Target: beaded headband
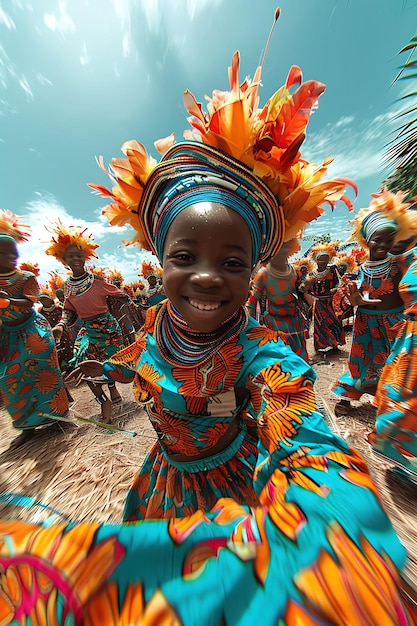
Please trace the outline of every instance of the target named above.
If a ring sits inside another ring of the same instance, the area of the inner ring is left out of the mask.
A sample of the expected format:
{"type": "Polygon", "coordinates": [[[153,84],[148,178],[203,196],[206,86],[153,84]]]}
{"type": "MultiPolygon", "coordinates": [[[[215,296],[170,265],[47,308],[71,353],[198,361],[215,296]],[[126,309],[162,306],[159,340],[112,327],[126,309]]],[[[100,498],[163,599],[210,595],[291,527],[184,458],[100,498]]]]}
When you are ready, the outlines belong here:
{"type": "Polygon", "coordinates": [[[395,241],[400,241],[412,236],[412,234],[417,234],[417,224],[414,211],[409,208],[415,204],[412,202],[403,202],[406,194],[401,191],[393,193],[384,188],[381,192],[371,195],[372,199],[368,207],[360,209],[355,217],[350,222],[353,226],[349,240],[357,242],[362,248],[367,249],[367,243],[375,232],[380,229],[390,229],[395,231],[395,241]]]}

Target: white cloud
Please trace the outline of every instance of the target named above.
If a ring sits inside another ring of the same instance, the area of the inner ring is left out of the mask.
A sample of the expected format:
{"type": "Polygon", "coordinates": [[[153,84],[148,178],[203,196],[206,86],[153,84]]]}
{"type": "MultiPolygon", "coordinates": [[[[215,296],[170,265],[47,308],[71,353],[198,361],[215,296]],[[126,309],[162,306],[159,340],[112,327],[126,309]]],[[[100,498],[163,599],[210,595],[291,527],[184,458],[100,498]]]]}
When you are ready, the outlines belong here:
{"type": "Polygon", "coordinates": [[[87,50],[87,45],[85,41],[82,44],[81,48],[80,57],[80,64],[83,65],[87,65],[90,63],[90,59],[87,50]]]}
{"type": "Polygon", "coordinates": [[[12,18],[0,7],[0,23],[4,24],[8,30],[16,30],[16,26],[12,18]]]}
{"type": "Polygon", "coordinates": [[[75,32],[75,24],[73,20],[69,15],[67,11],[67,4],[65,0],[60,0],[58,4],[58,9],[56,13],[45,13],[43,19],[45,25],[49,30],[63,34],[75,32]]]}
{"type": "MultiPolygon", "coordinates": [[[[172,3],[165,0],[141,0],[139,4],[141,14],[146,24],[147,30],[154,35],[161,35],[165,44],[165,56],[171,47],[182,48],[184,41],[184,36],[189,30],[190,24],[202,13],[208,9],[215,10],[224,0],[176,0],[172,3]]],[[[122,38],[122,50],[125,57],[129,56],[135,48],[137,34],[132,32],[132,21],[131,16],[133,8],[137,10],[138,0],[112,0],[115,14],[120,23],[122,38]]]]}
{"type": "Polygon", "coordinates": [[[121,243],[121,239],[131,239],[132,231],[127,228],[114,228],[109,225],[105,217],[99,215],[96,220],[87,221],[79,218],[75,218],[51,195],[42,195],[37,192],[37,198],[25,206],[26,213],[20,213],[21,222],[27,224],[31,227],[31,236],[29,241],[19,244],[20,262],[38,263],[41,273],[38,280],[42,285],[47,283],[51,271],[57,271],[62,274],[67,271],[54,257],[44,254],[51,236],[47,229],[50,224],[58,219],[67,225],[73,224],[86,227],[93,235],[94,242],[100,246],[97,251],[99,258],[91,261],[96,266],[119,270],[127,283],[137,280],[138,273],[137,268],[143,258],[151,255],[141,251],[138,246],[126,246],[121,243]]]}
{"type": "Polygon", "coordinates": [[[316,163],[322,162],[325,158],[330,157],[334,159],[328,170],[329,177],[346,176],[358,181],[362,180],[371,176],[380,176],[381,181],[385,176],[384,155],[390,135],[396,126],[394,118],[396,111],[391,111],[388,113],[379,115],[372,119],[358,121],[354,116],[344,117],[332,124],[328,123],[321,131],[308,134],[302,154],[309,160],[316,163]]]}
{"type": "Polygon", "coordinates": [[[27,81],[26,77],[22,76],[19,80],[19,85],[23,90],[26,93],[28,100],[33,100],[34,98],[33,92],[28,81],[27,81]]]}

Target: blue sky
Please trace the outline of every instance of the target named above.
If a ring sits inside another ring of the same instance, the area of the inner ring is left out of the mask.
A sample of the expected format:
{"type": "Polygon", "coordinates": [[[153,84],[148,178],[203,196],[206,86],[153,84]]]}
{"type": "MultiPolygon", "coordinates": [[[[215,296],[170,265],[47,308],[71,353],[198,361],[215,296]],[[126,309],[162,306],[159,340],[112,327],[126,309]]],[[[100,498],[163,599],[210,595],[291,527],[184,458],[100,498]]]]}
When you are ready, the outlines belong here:
{"type": "MultiPolygon", "coordinates": [[[[123,154],[119,150],[125,140],[138,139],[157,158],[152,142],[176,131],[178,141],[187,125],[181,94],[189,88],[200,102],[215,89],[228,88],[227,70],[235,49],[241,52],[241,77],[252,76],[262,56],[277,3],[269,0],[45,0],[0,0],[0,173],[0,206],[14,211],[34,228],[30,243],[20,245],[21,261],[39,262],[44,281],[49,271],[63,268],[44,254],[47,222],[55,217],[89,226],[99,247],[97,264],[121,270],[127,282],[135,279],[142,254],[136,246],[127,248],[120,243],[130,233],[109,227],[100,210],[105,203],[87,187],[87,182],[110,183],[95,163],[95,156],[103,155],[105,163],[123,154]]],[[[397,124],[392,118],[399,109],[398,97],[407,85],[391,84],[403,59],[398,53],[417,31],[417,2],[413,0],[280,0],[281,14],[270,45],[260,91],[261,107],[285,79],[291,64],[300,65],[305,79],[316,79],[328,85],[310,121],[302,155],[317,164],[330,155],[334,160],[328,175],[352,177],[360,187],[354,210],[366,205],[389,171],[383,168],[383,151],[397,124]]],[[[348,211],[341,207],[336,213],[323,215],[306,233],[330,233],[335,239],[349,235],[348,211]]]]}

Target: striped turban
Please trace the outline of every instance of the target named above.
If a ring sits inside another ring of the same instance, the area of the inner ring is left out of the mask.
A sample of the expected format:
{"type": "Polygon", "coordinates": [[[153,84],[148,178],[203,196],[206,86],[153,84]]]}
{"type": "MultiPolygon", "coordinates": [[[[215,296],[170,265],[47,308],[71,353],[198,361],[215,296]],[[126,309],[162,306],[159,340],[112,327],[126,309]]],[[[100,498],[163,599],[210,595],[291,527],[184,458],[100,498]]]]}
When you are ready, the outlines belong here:
{"type": "Polygon", "coordinates": [[[271,190],[242,163],[216,148],[196,142],[182,142],[172,146],[165,154],[150,176],[138,207],[138,218],[144,230],[147,239],[157,257],[162,261],[165,240],[170,226],[181,211],[199,202],[210,202],[222,204],[238,213],[245,221],[250,231],[252,242],[252,263],[254,267],[258,261],[266,261],[277,253],[282,244],[285,226],[281,208],[271,190]]]}
{"type": "Polygon", "coordinates": [[[387,217],[386,213],[379,211],[370,211],[364,218],[362,222],[360,232],[366,241],[368,243],[376,231],[384,229],[398,231],[398,223],[394,220],[387,217]]]}

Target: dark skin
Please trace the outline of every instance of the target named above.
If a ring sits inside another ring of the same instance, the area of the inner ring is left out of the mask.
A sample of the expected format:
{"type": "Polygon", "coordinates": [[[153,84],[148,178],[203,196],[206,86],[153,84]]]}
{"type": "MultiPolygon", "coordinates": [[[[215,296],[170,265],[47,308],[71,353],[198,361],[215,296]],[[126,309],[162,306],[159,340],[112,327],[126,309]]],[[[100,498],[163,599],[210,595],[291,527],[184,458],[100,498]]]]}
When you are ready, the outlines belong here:
{"type": "MultiPolygon", "coordinates": [[[[252,267],[252,242],[249,229],[243,219],[234,211],[216,203],[199,203],[183,210],[174,220],[167,234],[164,250],[163,261],[165,292],[176,308],[182,315],[190,327],[203,332],[212,332],[231,316],[246,301],[252,267]]],[[[103,365],[97,361],[89,360],[81,363],[78,372],[95,378],[103,374],[103,365]]],[[[77,375],[76,370],[72,374],[73,378],[77,375]]]]}
{"type": "MultiPolygon", "coordinates": [[[[398,274],[391,277],[394,287],[390,293],[384,294],[378,299],[372,299],[364,298],[364,284],[359,291],[356,282],[350,282],[347,286],[349,290],[348,298],[353,306],[365,306],[374,310],[387,310],[397,308],[403,306],[403,301],[399,295],[398,286],[401,279],[401,275],[398,271],[398,274]]],[[[367,243],[371,261],[381,261],[386,258],[392,249],[395,238],[395,231],[388,229],[378,229],[373,234],[367,243]]],[[[351,407],[350,399],[341,399],[335,406],[335,411],[336,415],[346,415],[351,407]]],[[[375,394],[376,390],[376,386],[369,389],[368,393],[375,394]]]]}
{"type": "MultiPolygon", "coordinates": [[[[324,271],[328,266],[330,259],[329,253],[322,252],[317,256],[316,261],[317,271],[320,272],[324,271]]],[[[305,290],[311,289],[312,285],[314,284],[317,279],[313,276],[308,276],[305,280],[303,284],[305,290]]],[[[337,291],[337,287],[330,290],[329,294],[333,294],[337,291]]]]}
{"type": "MultiPolygon", "coordinates": [[[[372,310],[389,310],[403,306],[403,301],[399,294],[398,287],[401,277],[400,272],[396,275],[391,277],[394,287],[390,293],[382,294],[380,298],[371,300],[363,296],[365,291],[362,285],[360,292],[356,283],[352,282],[348,283],[349,293],[349,300],[353,306],[366,306],[372,308],[372,310]]],[[[395,236],[395,231],[388,229],[378,229],[372,236],[367,243],[369,249],[370,261],[380,261],[386,258],[391,251],[394,244],[395,236]]]]}
{"type": "MultiPolygon", "coordinates": [[[[100,402],[101,408],[102,421],[106,423],[110,422],[112,411],[112,401],[118,401],[121,397],[114,384],[109,387],[111,399],[106,398],[103,389],[103,385],[96,382],[87,380],[88,385],[92,391],[96,398],[103,398],[100,402]]],[[[64,257],[65,265],[70,268],[74,277],[78,277],[83,275],[85,271],[85,259],[83,251],[76,246],[71,245],[66,248],[64,257]]],[[[66,381],[69,381],[75,378],[78,386],[83,378],[82,372],[77,368],[67,376],[66,381]]],[[[63,330],[62,325],[57,325],[52,329],[56,342],[59,343],[63,330]]]]}
{"type": "MultiPolygon", "coordinates": [[[[0,240],[0,274],[7,274],[12,272],[16,269],[19,256],[16,243],[10,240],[0,240]]],[[[32,312],[33,302],[31,299],[24,297],[15,298],[10,296],[6,290],[0,290],[0,297],[10,302],[15,306],[24,310],[27,310],[27,315],[14,322],[9,322],[5,324],[10,326],[23,323],[27,319],[29,318],[32,312]]]]}
{"type": "Polygon", "coordinates": [[[288,261],[288,255],[291,243],[291,239],[290,241],[284,242],[278,253],[271,259],[269,263],[271,267],[275,270],[279,272],[285,272],[289,270],[288,261]]]}

